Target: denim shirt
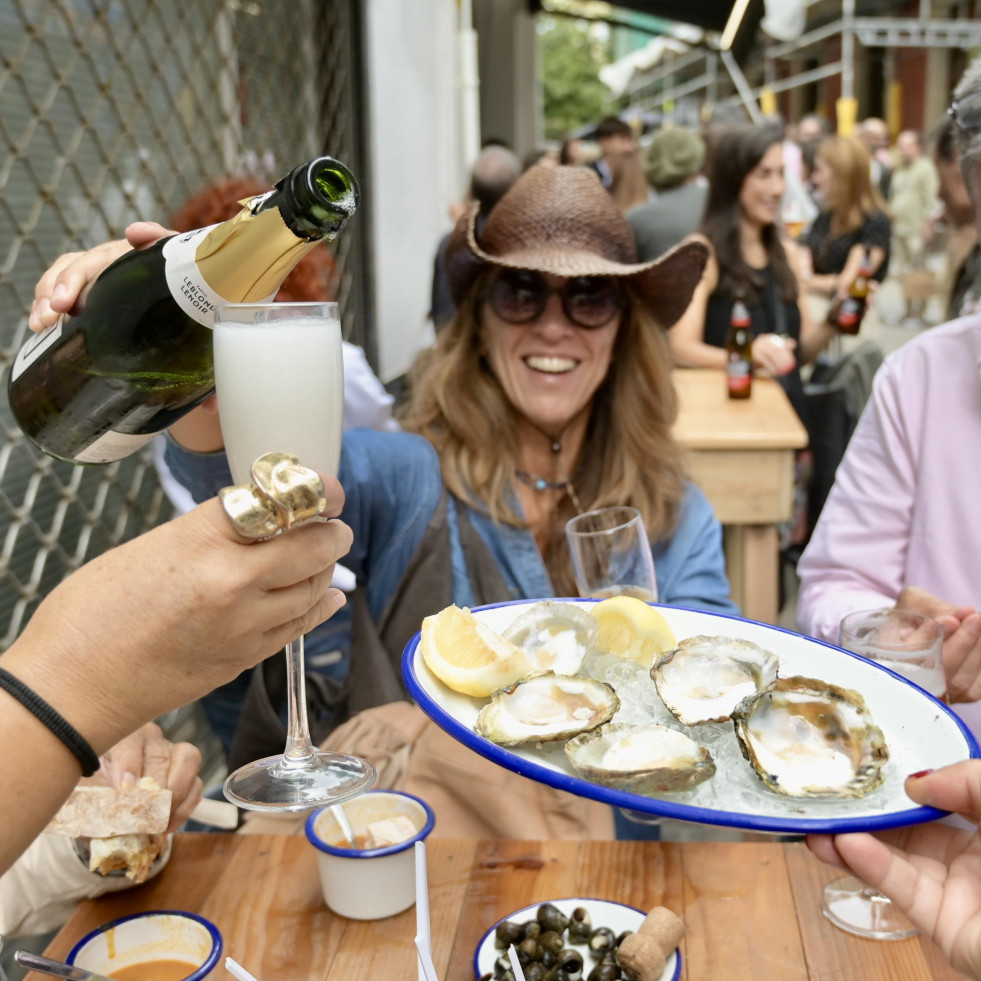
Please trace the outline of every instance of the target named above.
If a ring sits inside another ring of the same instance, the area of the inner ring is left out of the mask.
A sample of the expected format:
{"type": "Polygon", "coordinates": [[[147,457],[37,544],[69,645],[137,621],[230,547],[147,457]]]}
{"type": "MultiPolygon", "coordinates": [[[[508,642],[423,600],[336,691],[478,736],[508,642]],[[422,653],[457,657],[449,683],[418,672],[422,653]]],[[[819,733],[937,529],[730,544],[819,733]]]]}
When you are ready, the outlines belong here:
{"type": "MultiPolygon", "coordinates": [[[[378,618],[397,587],[436,510],[443,491],[439,459],[426,438],[406,433],[387,433],[360,429],[344,432],[338,477],[347,497],[341,517],[353,530],[354,544],[343,562],[366,588],[369,610],[378,618]]],[[[739,613],[729,596],[720,527],[703,492],[688,482],[677,526],[669,539],[652,542],[659,598],[661,604],[725,613],[739,613]]],[[[473,606],[473,596],[459,537],[458,514],[462,507],[497,563],[512,596],[500,599],[543,598],[556,595],[531,530],[496,523],[487,515],[448,494],[453,600],[458,606],[473,606]]],[[[168,439],[167,462],[177,480],[186,486],[197,501],[205,500],[232,481],[224,452],[201,454],[188,451],[168,439]]],[[[313,659],[332,645],[348,652],[350,621],[334,623],[336,616],[306,637],[306,649],[313,659]]]]}

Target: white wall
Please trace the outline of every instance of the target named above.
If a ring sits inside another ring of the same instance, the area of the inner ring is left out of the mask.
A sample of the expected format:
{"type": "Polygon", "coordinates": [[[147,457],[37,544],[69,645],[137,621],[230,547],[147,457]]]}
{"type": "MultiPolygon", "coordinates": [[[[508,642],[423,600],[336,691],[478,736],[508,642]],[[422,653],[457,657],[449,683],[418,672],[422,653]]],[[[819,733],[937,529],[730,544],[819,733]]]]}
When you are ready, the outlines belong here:
{"type": "Polygon", "coordinates": [[[465,185],[459,150],[459,128],[456,104],[456,0],[367,0],[367,49],[371,147],[371,180],[365,191],[372,194],[375,290],[380,376],[386,381],[402,373],[431,335],[428,317],[433,259],[439,240],[451,227],[446,208],[463,194],[465,185]]]}

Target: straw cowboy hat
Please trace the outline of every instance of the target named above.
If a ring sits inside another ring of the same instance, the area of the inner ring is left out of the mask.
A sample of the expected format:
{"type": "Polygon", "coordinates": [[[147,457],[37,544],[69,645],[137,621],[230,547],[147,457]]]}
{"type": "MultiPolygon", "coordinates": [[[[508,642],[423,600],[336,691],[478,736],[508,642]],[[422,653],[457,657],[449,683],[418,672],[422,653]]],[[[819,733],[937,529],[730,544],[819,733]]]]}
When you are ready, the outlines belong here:
{"type": "Polygon", "coordinates": [[[596,276],[622,277],[649,308],[657,321],[666,328],[674,324],[688,307],[694,288],[700,280],[709,251],[702,242],[685,241],[655,260],[637,264],[634,234],[594,172],[586,168],[563,166],[554,168],[534,167],[527,171],[493,208],[478,239],[476,231],[477,205],[471,205],[452,231],[446,252],[446,271],[454,302],[459,306],[482,271],[493,267],[533,270],[563,277],[596,276]]]}

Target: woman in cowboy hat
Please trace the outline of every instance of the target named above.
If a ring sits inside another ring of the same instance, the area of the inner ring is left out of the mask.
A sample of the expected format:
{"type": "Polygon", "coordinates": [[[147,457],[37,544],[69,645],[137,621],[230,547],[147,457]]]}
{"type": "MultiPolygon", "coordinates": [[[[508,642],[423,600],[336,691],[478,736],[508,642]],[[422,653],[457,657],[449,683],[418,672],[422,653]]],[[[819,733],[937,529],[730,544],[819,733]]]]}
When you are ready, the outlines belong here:
{"type": "MultiPolygon", "coordinates": [[[[401,730],[413,749],[407,784],[436,806],[441,832],[551,838],[611,833],[610,809],[522,781],[471,753],[431,726],[420,735],[419,710],[406,705],[399,667],[401,652],[424,618],[447,606],[576,594],[564,539],[565,522],[581,510],[617,504],[639,508],[652,539],[660,601],[703,610],[734,612],[724,568],[720,528],[704,495],[684,479],[680,449],[670,436],[676,410],[665,330],[682,314],[701,275],[707,249],[687,242],[656,261],[637,264],[633,233],[593,173],[578,168],[531,168],[495,207],[478,239],[473,209],[460,219],[447,249],[447,269],[458,312],[413,371],[402,434],[358,430],[345,434],[339,476],[347,497],[342,519],[352,527],[356,541],[344,563],[357,574],[353,637],[307,636],[308,655],[349,647],[353,652],[347,691],[333,702],[328,726],[361,712],[330,738],[363,755],[371,751],[350,732],[377,705],[389,730],[401,726],[393,701],[412,714],[401,730]]],[[[210,426],[215,420],[198,410],[167,449],[172,471],[199,498],[231,482],[227,463],[210,426]]],[[[263,692],[242,717],[252,724],[264,710],[272,728],[276,719],[263,692]]],[[[371,737],[391,760],[399,746],[374,728],[371,737]]],[[[239,756],[254,759],[267,747],[241,738],[239,756]]],[[[275,667],[255,675],[253,692],[282,673],[275,667]]],[[[272,731],[266,755],[281,750],[282,733],[272,731]]]]}

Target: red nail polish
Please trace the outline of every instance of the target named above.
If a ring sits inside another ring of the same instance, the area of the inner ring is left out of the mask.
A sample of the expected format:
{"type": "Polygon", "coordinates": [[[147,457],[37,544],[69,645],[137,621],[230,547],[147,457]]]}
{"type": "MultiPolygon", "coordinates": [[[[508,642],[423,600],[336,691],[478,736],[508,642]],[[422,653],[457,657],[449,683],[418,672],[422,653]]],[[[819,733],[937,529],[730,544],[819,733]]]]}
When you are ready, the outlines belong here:
{"type": "Polygon", "coordinates": [[[918,779],[922,778],[931,773],[934,772],[932,768],[928,769],[925,769],[914,773],[909,776],[909,779],[918,779]]]}

